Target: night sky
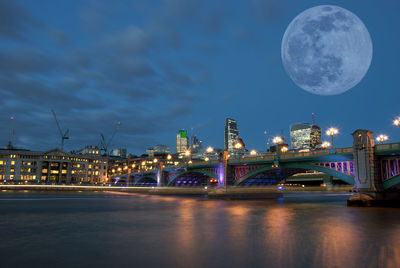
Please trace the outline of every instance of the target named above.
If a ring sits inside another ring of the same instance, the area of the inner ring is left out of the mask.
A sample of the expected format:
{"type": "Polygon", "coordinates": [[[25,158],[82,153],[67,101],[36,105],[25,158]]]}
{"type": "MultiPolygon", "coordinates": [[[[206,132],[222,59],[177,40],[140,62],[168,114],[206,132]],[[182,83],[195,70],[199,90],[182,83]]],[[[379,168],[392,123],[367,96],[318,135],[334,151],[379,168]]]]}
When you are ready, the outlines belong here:
{"type": "Polygon", "coordinates": [[[311,112],[316,114],[316,122],[324,131],[330,126],[338,127],[340,134],[334,139],[337,147],[351,146],[352,140],[350,135],[357,127],[388,135],[391,142],[400,141],[400,130],[392,125],[393,119],[399,115],[400,40],[399,19],[400,2],[395,0],[324,1],[276,0],[221,1],[182,0],[148,1],[106,1],[0,0],[0,147],[5,147],[10,138],[11,128],[10,117],[14,117],[15,146],[35,150],[48,150],[60,146],[60,137],[50,109],[55,109],[63,130],[69,129],[71,139],[66,141],[65,150],[76,150],[88,145],[100,145],[100,133],[110,137],[117,122],[122,122],[111,147],[126,147],[130,153],[139,154],[156,144],[168,144],[175,152],[175,137],[180,128],[197,135],[204,145],[223,148],[225,117],[231,117],[238,121],[239,133],[248,149],[265,150],[266,130],[269,138],[283,133],[289,141],[289,124],[297,122],[311,122],[311,112]],[[369,71],[358,85],[344,94],[333,96],[320,96],[307,93],[293,83],[283,68],[281,58],[281,41],[286,28],[294,17],[306,9],[321,4],[338,5],[356,14],[368,28],[373,42],[373,57],[369,71]]]}

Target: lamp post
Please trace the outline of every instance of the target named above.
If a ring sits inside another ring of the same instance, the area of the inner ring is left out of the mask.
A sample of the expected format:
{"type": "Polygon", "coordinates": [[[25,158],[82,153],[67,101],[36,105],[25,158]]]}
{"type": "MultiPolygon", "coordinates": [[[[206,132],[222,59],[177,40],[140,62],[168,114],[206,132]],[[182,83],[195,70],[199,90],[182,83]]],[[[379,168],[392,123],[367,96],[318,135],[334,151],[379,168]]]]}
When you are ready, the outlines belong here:
{"type": "Polygon", "coordinates": [[[387,136],[383,134],[379,135],[376,139],[376,141],[382,144],[386,141],[388,140],[388,136],[387,136]]]}
{"type": "Polygon", "coordinates": [[[397,117],[393,122],[393,124],[397,127],[399,127],[400,125],[400,117],[397,117]]]}
{"type": "Polygon", "coordinates": [[[240,160],[240,150],[241,150],[243,146],[242,143],[238,142],[234,145],[234,146],[237,151],[237,155],[240,160]]]}
{"type": "Polygon", "coordinates": [[[325,149],[331,146],[331,143],[327,141],[326,141],[322,143],[321,146],[321,147],[325,149]]]}
{"type": "Polygon", "coordinates": [[[338,133],[338,129],[332,127],[330,128],[326,131],[326,135],[331,136],[331,142],[332,148],[334,148],[333,141],[333,136],[337,135],[338,133]]]}

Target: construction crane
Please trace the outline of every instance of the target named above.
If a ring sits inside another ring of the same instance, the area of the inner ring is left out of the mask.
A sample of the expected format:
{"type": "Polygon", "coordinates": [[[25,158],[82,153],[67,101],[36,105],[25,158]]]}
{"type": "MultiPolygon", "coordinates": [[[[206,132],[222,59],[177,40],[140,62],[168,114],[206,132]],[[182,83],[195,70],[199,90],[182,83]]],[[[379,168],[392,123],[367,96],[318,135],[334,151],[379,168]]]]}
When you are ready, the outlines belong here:
{"type": "Polygon", "coordinates": [[[104,135],[102,133],[100,134],[101,138],[101,149],[106,155],[108,152],[108,148],[112,141],[114,137],[120,126],[120,122],[118,122],[116,126],[112,135],[108,141],[106,142],[104,135]]]}
{"type": "Polygon", "coordinates": [[[69,129],[67,129],[63,134],[63,132],[57,119],[56,114],[53,109],[51,110],[57,125],[61,138],[61,150],[63,150],[64,144],[64,140],[69,139],[68,133],[69,135],[69,129]]]}

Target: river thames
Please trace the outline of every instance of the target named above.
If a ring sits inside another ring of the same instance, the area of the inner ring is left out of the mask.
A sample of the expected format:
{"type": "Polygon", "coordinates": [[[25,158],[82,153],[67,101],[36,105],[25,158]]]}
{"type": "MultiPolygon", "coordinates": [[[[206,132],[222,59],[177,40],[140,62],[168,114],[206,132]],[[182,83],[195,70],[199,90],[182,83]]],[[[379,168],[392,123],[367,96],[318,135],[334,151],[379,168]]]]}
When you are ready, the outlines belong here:
{"type": "Polygon", "coordinates": [[[279,200],[251,201],[210,200],[200,197],[177,197],[122,193],[83,193],[22,192],[2,191],[0,195],[0,267],[400,267],[400,208],[363,208],[345,207],[349,193],[289,193],[279,200]]]}

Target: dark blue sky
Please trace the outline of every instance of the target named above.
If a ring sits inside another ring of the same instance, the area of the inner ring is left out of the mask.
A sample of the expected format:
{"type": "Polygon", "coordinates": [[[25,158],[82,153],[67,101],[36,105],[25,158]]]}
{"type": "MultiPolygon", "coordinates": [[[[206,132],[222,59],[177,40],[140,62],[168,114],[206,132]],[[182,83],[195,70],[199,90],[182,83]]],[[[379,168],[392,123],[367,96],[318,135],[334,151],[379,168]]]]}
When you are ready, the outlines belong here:
{"type": "Polygon", "coordinates": [[[399,15],[400,5],[398,1],[298,1],[276,0],[222,1],[181,0],[149,1],[29,1],[0,1],[0,147],[5,146],[10,138],[10,116],[15,116],[16,146],[37,150],[45,150],[60,146],[59,135],[50,109],[55,110],[64,129],[70,129],[71,139],[66,142],[65,150],[74,150],[88,144],[99,145],[101,132],[110,137],[116,122],[122,123],[111,147],[128,147],[128,152],[139,154],[155,144],[168,144],[175,151],[175,137],[178,129],[186,129],[200,138],[206,146],[223,147],[225,117],[231,117],[238,121],[239,133],[249,149],[265,150],[265,130],[272,136],[280,134],[282,130],[289,141],[289,124],[296,122],[311,122],[311,113],[315,112],[317,124],[325,130],[331,126],[337,127],[341,133],[334,139],[337,146],[351,146],[350,133],[358,128],[370,129],[377,134],[386,133],[393,142],[400,141],[400,130],[392,126],[392,120],[399,115],[399,80],[400,44],[399,15]],[[373,42],[373,59],[368,73],[358,85],[342,95],[325,97],[309,94],[295,85],[283,69],[280,51],[282,36],[290,21],[305,9],[322,4],[338,5],[355,13],[368,28],[373,42]]]}

